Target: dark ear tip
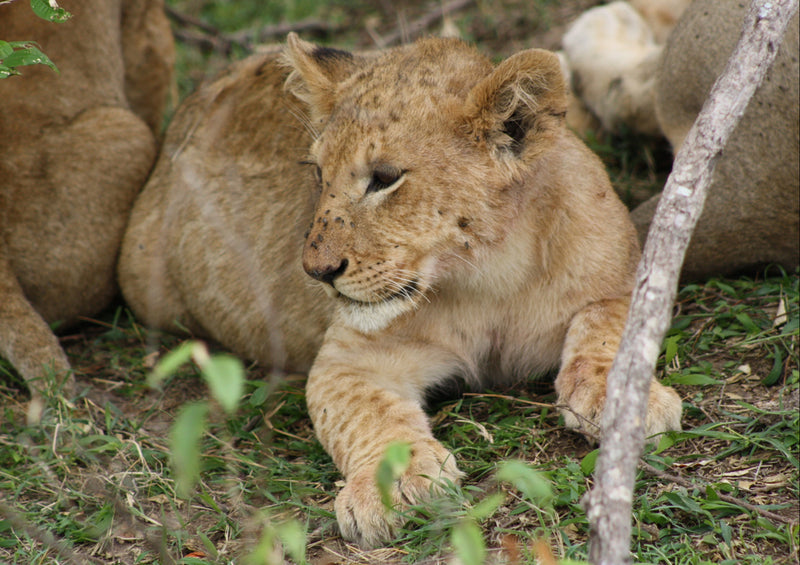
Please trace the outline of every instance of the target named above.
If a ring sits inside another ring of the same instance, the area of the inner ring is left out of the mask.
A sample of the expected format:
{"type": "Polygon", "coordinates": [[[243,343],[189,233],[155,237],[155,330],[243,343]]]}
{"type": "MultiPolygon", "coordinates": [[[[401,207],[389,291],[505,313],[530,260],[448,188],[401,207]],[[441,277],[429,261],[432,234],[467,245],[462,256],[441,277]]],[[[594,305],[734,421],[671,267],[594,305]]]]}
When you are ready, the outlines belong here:
{"type": "Polygon", "coordinates": [[[353,61],[353,54],[347,51],[329,47],[321,46],[315,46],[311,54],[314,59],[321,63],[326,63],[332,61],[353,61]]]}

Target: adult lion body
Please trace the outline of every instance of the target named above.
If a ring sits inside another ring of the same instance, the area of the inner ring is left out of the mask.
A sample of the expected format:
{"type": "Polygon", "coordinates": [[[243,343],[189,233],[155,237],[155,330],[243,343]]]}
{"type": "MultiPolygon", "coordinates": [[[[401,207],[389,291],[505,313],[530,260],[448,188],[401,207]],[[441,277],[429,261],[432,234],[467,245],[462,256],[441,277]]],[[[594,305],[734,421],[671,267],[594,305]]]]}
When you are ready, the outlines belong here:
{"type": "MultiPolygon", "coordinates": [[[[692,237],[683,266],[683,277],[694,279],[730,274],[775,263],[791,271],[800,265],[800,65],[797,60],[800,49],[800,16],[795,13],[780,44],[777,56],[732,134],[716,166],[707,200],[692,237]]],[[[722,72],[739,38],[747,7],[745,3],[693,0],[670,36],[658,69],[655,91],[655,109],[661,128],[677,153],[703,105],[716,79],[722,72]]],[[[632,218],[643,242],[661,196],[656,195],[632,211],[632,218]]]]}
{"type": "MultiPolygon", "coordinates": [[[[639,0],[628,2],[614,2],[590,9],[574,22],[564,37],[564,48],[574,82],[584,101],[608,130],[623,124],[641,132],[666,136],[677,153],[740,38],[748,3],[712,0],[639,0]],[[676,27],[667,34],[679,15],[676,27]]],[[[682,275],[686,279],[701,279],[759,269],[773,263],[793,272],[800,263],[800,67],[797,54],[800,49],[800,16],[795,13],[779,46],[777,56],[718,160],[705,206],[696,226],[683,265],[682,275]]],[[[635,208],[630,215],[644,243],[660,198],[659,193],[635,208]]],[[[583,128],[588,118],[574,111],[575,126],[583,128]]]]}
{"type": "MultiPolygon", "coordinates": [[[[342,534],[370,546],[390,538],[395,522],[382,506],[374,481],[376,466],[388,442],[411,442],[413,461],[392,492],[397,504],[429,495],[430,477],[459,478],[452,455],[433,438],[423,407],[425,393],[455,375],[474,387],[561,367],[555,383],[569,425],[582,426],[599,419],[605,396],[605,377],[619,342],[639,254],[635,231],[597,158],[564,126],[565,88],[556,56],[540,50],[524,51],[494,67],[472,48],[457,40],[430,39],[367,57],[319,47],[290,36],[285,56],[291,75],[270,55],[251,56],[191,97],[177,113],[153,176],[135,206],[121,255],[120,280],[126,299],[143,322],[171,330],[176,322],[265,364],[309,373],[306,397],[317,435],[348,481],[335,503],[342,534]]],[[[675,392],[653,382],[647,426],[648,433],[679,427],[680,401],[675,392]]]]}
{"type": "Polygon", "coordinates": [[[58,65],[59,75],[43,65],[23,68],[23,76],[0,80],[0,242],[0,356],[8,359],[26,380],[34,397],[45,385],[44,378],[53,371],[60,380],[68,375],[69,363],[47,323],[73,323],[81,316],[92,316],[108,305],[116,291],[116,259],[129,211],[155,160],[157,148],[156,136],[172,80],[173,41],[161,0],[74,2],[68,0],[62,3],[73,15],[68,22],[56,25],[37,18],[26,1],[0,6],[0,38],[7,41],[36,40],[58,65]]]}

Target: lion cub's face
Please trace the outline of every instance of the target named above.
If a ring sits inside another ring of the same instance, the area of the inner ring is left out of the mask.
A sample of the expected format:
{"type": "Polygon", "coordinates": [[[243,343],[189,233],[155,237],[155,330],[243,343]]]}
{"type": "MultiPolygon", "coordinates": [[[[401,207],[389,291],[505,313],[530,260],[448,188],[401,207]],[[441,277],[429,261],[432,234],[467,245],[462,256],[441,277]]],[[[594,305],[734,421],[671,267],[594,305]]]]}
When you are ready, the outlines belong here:
{"type": "Polygon", "coordinates": [[[330,294],[338,298],[345,322],[364,331],[379,330],[400,315],[426,303],[438,282],[450,278],[479,279],[484,255],[504,239],[520,208],[528,162],[536,156],[536,141],[562,123],[564,92],[557,60],[546,51],[523,52],[494,69],[487,60],[461,41],[429,39],[375,56],[357,56],[341,51],[318,47],[290,36],[285,57],[294,70],[286,86],[310,107],[309,127],[315,137],[307,160],[317,171],[319,199],[303,252],[303,266],[307,273],[325,284],[330,294]]]}

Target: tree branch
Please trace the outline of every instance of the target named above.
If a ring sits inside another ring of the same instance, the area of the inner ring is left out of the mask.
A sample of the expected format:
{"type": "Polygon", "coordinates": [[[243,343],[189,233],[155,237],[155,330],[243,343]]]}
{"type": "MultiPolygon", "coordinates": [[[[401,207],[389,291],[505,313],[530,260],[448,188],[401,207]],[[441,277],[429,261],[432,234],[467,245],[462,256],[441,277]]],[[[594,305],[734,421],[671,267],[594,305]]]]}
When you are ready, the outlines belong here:
{"type": "Polygon", "coordinates": [[[430,27],[450,14],[464,9],[473,4],[475,0],[451,0],[451,1],[429,12],[418,18],[406,26],[399,26],[399,29],[385,36],[375,38],[376,43],[382,48],[393,45],[402,41],[408,41],[423,33],[430,27]]]}
{"type": "Polygon", "coordinates": [[[198,18],[184,14],[166,5],[165,11],[175,25],[174,34],[176,38],[184,42],[204,49],[216,51],[227,55],[236,47],[248,53],[253,52],[256,44],[284,37],[291,31],[321,35],[337,32],[339,28],[329,23],[314,19],[307,19],[295,22],[269,26],[227,34],[210,24],[198,18]]]}
{"type": "Polygon", "coordinates": [[[672,173],[667,182],[650,230],[639,267],[628,320],[618,352],[608,377],[606,405],[603,418],[603,439],[597,464],[595,486],[583,501],[591,527],[589,557],[595,565],[618,565],[630,562],[631,510],[636,467],[644,444],[644,428],[650,383],[662,341],[668,327],[682,262],[692,233],[703,208],[707,190],[717,161],[727,140],[743,114],[749,101],[774,59],[788,23],[797,8],[797,0],[754,0],[745,19],[743,33],[724,71],[715,84],[707,101],[676,157],[672,173]]]}

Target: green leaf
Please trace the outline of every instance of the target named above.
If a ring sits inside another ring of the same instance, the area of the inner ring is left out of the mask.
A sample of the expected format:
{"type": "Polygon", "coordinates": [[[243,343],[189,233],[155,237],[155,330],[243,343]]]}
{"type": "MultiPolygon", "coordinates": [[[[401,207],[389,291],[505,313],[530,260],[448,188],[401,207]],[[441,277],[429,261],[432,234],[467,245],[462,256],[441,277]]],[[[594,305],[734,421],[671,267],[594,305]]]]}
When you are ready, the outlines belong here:
{"type": "Polygon", "coordinates": [[[396,442],[388,445],[384,453],[384,456],[378,466],[376,473],[376,480],[382,502],[385,508],[390,509],[393,507],[391,492],[394,481],[402,475],[407,469],[410,464],[411,456],[411,448],[410,444],[403,442],[396,442]]]}
{"type": "Polygon", "coordinates": [[[256,388],[251,395],[249,399],[249,404],[254,407],[260,406],[264,404],[269,397],[270,391],[270,387],[265,383],[256,383],[256,388]]]}
{"type": "Polygon", "coordinates": [[[154,388],[159,386],[163,380],[175,373],[178,369],[189,361],[198,342],[194,341],[185,341],[176,348],[164,355],[160,360],[152,372],[147,376],[147,385],[154,388]]]}
{"type": "Polygon", "coordinates": [[[705,516],[710,516],[710,513],[702,507],[692,498],[687,494],[683,494],[679,492],[672,492],[668,493],[664,493],[662,496],[675,506],[691,514],[701,514],[705,516]]]}
{"type": "Polygon", "coordinates": [[[669,365],[675,357],[677,353],[678,349],[678,343],[682,336],[680,335],[676,335],[671,337],[670,337],[665,340],[665,364],[669,365]]]}
{"type": "Polygon", "coordinates": [[[666,379],[671,386],[676,384],[681,385],[694,386],[717,385],[722,384],[722,381],[703,374],[688,374],[682,375],[672,374],[666,379]]]}
{"type": "Polygon", "coordinates": [[[234,413],[244,392],[245,375],[244,366],[238,358],[230,355],[209,355],[207,348],[202,342],[194,341],[186,341],[171,351],[164,355],[147,379],[148,386],[157,387],[164,379],[173,374],[182,366],[192,360],[197,364],[202,375],[208,384],[212,395],[228,414],[234,413]]]}
{"type": "Polygon", "coordinates": [[[200,439],[205,431],[208,408],[204,402],[187,404],[180,410],[170,432],[170,446],[172,466],[175,476],[176,492],[180,498],[188,498],[200,474],[200,439]]]}
{"type": "Polygon", "coordinates": [[[0,60],[4,59],[13,53],[14,49],[7,41],[0,40],[0,60]]]}
{"type": "Polygon", "coordinates": [[[711,280],[708,284],[709,287],[715,287],[722,291],[722,292],[734,297],[737,296],[737,292],[731,285],[726,283],[719,280],[711,280]]]}
{"type": "Polygon", "coordinates": [[[206,359],[200,366],[201,373],[207,381],[212,395],[229,415],[235,412],[244,390],[245,372],[242,362],[236,357],[229,355],[215,355],[206,359]]]}
{"type": "Polygon", "coordinates": [[[58,72],[54,63],[40,50],[32,44],[27,44],[27,46],[16,50],[12,53],[3,59],[4,66],[14,68],[22,66],[38,64],[43,64],[58,72]]]}
{"type": "Polygon", "coordinates": [[[599,449],[595,449],[584,456],[580,463],[581,470],[585,476],[591,475],[594,471],[597,458],[599,453],[599,449]]]}
{"type": "Polygon", "coordinates": [[[724,542],[728,547],[732,547],[732,535],[733,533],[731,528],[726,521],[722,520],[719,523],[719,529],[722,536],[724,542]]]}
{"type": "Polygon", "coordinates": [[[746,330],[748,334],[756,334],[761,332],[761,328],[745,313],[742,312],[735,315],[736,319],[743,325],[746,330]]]}
{"type": "Polygon", "coordinates": [[[797,332],[800,325],[800,319],[796,316],[794,316],[789,318],[788,322],[782,327],[781,334],[784,335],[791,335],[797,332]]]}
{"type": "Polygon", "coordinates": [[[32,9],[36,15],[43,19],[56,23],[64,23],[73,15],[62,8],[60,8],[54,1],[52,6],[48,0],[31,0],[30,3],[32,9]]]}
{"type": "Polygon", "coordinates": [[[672,322],[671,330],[679,332],[688,328],[691,324],[692,318],[688,316],[682,316],[674,319],[672,322]]]}
{"type": "Polygon", "coordinates": [[[463,565],[484,565],[487,552],[480,528],[473,520],[462,520],[453,529],[451,533],[451,543],[460,561],[463,565]]]}
{"type": "Polygon", "coordinates": [[[306,563],[305,555],[306,553],[306,532],[304,527],[296,520],[289,520],[278,525],[276,529],[280,540],[284,547],[291,557],[294,563],[300,565],[306,563]]]}
{"type": "Polygon", "coordinates": [[[676,434],[672,433],[663,433],[659,438],[658,444],[652,454],[657,455],[668,449],[673,446],[676,442],[676,434]]]}
{"type": "Polygon", "coordinates": [[[773,366],[767,376],[762,380],[762,384],[766,386],[771,386],[776,384],[782,375],[783,363],[783,357],[780,349],[778,345],[775,345],[773,351],[773,366]]]}
{"type": "Polygon", "coordinates": [[[11,68],[7,67],[3,65],[0,65],[0,79],[9,77],[10,76],[14,75],[18,75],[21,74],[17,71],[11,68]]]}
{"type": "Polygon", "coordinates": [[[549,506],[553,498],[551,486],[549,482],[540,474],[523,462],[518,460],[509,460],[501,463],[496,476],[498,480],[512,483],[518,489],[532,502],[538,505],[549,506]]]}
{"type": "Polygon", "coordinates": [[[497,492],[485,497],[469,511],[469,515],[479,522],[482,522],[493,515],[504,501],[505,499],[505,493],[497,492]]]}

